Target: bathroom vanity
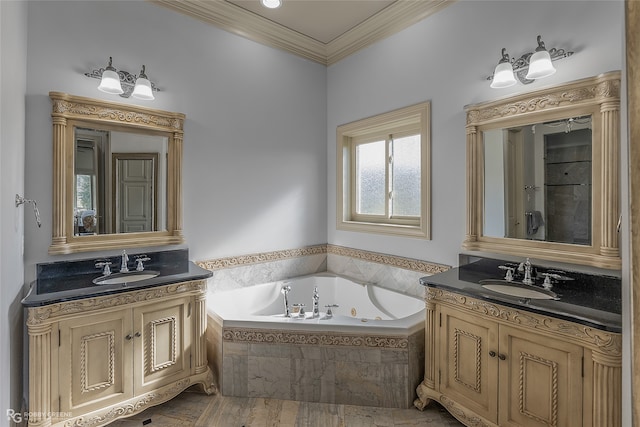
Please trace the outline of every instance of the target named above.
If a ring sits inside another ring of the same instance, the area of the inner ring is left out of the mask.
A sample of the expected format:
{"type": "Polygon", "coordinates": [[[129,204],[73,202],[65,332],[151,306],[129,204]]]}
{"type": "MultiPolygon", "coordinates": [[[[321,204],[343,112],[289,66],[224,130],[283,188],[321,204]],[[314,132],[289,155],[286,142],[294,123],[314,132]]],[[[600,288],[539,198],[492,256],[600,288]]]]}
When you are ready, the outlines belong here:
{"type": "MultiPolygon", "coordinates": [[[[426,286],[425,377],[418,389],[417,407],[422,408],[432,400],[438,401],[466,426],[621,426],[621,295],[620,280],[614,277],[568,272],[552,287],[557,299],[534,299],[494,292],[482,286],[483,280],[503,278],[505,261],[477,257],[472,262],[439,274],[421,279],[421,283],[426,286]]],[[[538,268],[537,278],[545,271],[538,268]]],[[[521,276],[512,281],[516,286],[521,276]]],[[[534,286],[540,289],[540,280],[534,286]]]]}
{"type": "Polygon", "coordinates": [[[199,384],[205,393],[214,393],[213,377],[207,363],[206,344],[206,280],[212,273],[188,261],[188,250],[176,250],[148,254],[146,269],[160,274],[143,280],[128,282],[139,273],[132,262],[133,271],[113,275],[113,283],[97,285],[92,282],[103,275],[95,266],[96,260],[38,264],[38,279],[32,283],[29,294],[23,299],[29,342],[28,388],[29,392],[29,426],[43,425],[64,426],[99,426],[142,411],[151,406],[167,401],[194,384],[199,384]]]}

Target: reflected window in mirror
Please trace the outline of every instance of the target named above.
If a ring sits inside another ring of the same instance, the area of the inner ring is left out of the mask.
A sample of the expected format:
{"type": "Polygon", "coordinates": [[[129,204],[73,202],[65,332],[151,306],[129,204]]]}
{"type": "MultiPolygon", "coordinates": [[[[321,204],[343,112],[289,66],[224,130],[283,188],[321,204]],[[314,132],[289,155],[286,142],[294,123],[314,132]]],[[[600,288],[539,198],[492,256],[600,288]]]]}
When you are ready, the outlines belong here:
{"type": "Polygon", "coordinates": [[[491,129],[483,132],[484,146],[484,236],[524,239],[584,245],[590,245],[592,241],[592,143],[591,116],[581,116],[502,129],[491,129]]]}

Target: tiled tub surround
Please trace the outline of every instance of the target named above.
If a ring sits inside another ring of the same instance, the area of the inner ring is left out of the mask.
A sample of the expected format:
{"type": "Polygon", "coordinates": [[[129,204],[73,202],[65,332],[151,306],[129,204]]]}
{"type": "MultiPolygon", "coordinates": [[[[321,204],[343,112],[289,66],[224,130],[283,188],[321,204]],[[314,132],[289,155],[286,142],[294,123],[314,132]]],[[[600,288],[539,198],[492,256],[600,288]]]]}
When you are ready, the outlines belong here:
{"type": "Polygon", "coordinates": [[[217,346],[223,365],[220,389],[223,396],[257,397],[316,402],[402,408],[410,408],[415,397],[415,389],[423,378],[424,358],[424,329],[404,337],[364,336],[359,334],[290,332],[267,330],[248,330],[244,328],[226,328],[222,332],[222,326],[209,317],[208,341],[217,336],[221,344],[217,346]]]}
{"type": "Polygon", "coordinates": [[[208,282],[209,290],[214,292],[253,286],[260,283],[266,283],[325,271],[348,277],[361,282],[366,282],[418,297],[422,297],[424,292],[419,283],[419,278],[449,270],[449,266],[408,258],[332,245],[323,244],[301,248],[221,258],[196,262],[199,266],[213,272],[213,276],[208,282]]]}
{"type": "Polygon", "coordinates": [[[420,382],[423,374],[424,330],[424,304],[422,300],[374,286],[355,283],[327,273],[265,284],[243,289],[209,295],[209,325],[208,338],[214,371],[218,373],[222,395],[229,396],[274,398],[330,403],[409,408],[414,397],[415,385],[420,382]],[[307,304],[308,312],[305,319],[283,317],[284,306],[280,288],[285,284],[291,287],[289,295],[291,302],[310,300],[316,285],[320,296],[320,305],[337,303],[341,306],[334,309],[333,317],[327,319],[324,307],[318,318],[309,318],[312,308],[307,304]]]}
{"type": "MultiPolygon", "coordinates": [[[[422,378],[424,354],[424,329],[407,331],[400,335],[378,335],[364,340],[363,334],[350,332],[312,333],[240,327],[223,327],[218,316],[209,316],[207,335],[209,361],[223,395],[236,396],[260,396],[334,403],[340,403],[346,400],[351,403],[405,408],[411,406],[415,392],[414,384],[418,384],[422,378]]],[[[218,292],[251,287],[260,284],[323,272],[334,273],[422,299],[424,292],[418,278],[448,270],[448,266],[407,258],[337,246],[323,244],[303,248],[199,261],[198,265],[213,272],[213,276],[208,283],[208,301],[214,301],[218,292]]],[[[307,303],[307,311],[311,310],[310,301],[293,301],[307,303]]],[[[323,300],[322,305],[331,302],[323,300]]]]}

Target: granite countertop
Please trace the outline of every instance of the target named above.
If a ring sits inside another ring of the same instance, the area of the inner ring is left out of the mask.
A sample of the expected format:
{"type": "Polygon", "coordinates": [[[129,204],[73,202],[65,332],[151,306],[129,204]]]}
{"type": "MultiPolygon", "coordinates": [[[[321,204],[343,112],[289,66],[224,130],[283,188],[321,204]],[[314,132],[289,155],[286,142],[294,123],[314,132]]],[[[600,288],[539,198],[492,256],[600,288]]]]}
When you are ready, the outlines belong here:
{"type": "MultiPolygon", "coordinates": [[[[201,280],[212,276],[212,272],[202,268],[188,260],[188,250],[173,250],[153,253],[147,253],[150,260],[144,263],[145,271],[156,271],[160,273],[157,277],[128,283],[101,285],[93,284],[93,280],[102,276],[101,270],[96,268],[95,264],[99,257],[88,260],[71,261],[37,264],[37,279],[31,283],[29,291],[22,301],[23,306],[28,307],[42,306],[62,302],[120,293],[193,280],[201,280]]],[[[119,269],[119,257],[110,257],[112,270],[115,274],[119,269]]],[[[134,259],[137,254],[129,254],[129,269],[135,271],[134,259]]]]}
{"type": "MultiPolygon", "coordinates": [[[[621,280],[617,277],[579,273],[566,271],[566,275],[574,280],[562,281],[553,285],[553,290],[558,296],[558,300],[527,299],[502,294],[485,289],[479,284],[479,280],[504,278],[503,271],[497,267],[509,263],[498,260],[481,258],[474,262],[437,274],[421,278],[420,283],[425,286],[446,290],[471,297],[540,314],[575,322],[606,331],[622,333],[621,298],[621,280]]],[[[535,286],[540,286],[542,279],[538,278],[535,286]]],[[[538,272],[545,272],[541,267],[538,272]]]]}

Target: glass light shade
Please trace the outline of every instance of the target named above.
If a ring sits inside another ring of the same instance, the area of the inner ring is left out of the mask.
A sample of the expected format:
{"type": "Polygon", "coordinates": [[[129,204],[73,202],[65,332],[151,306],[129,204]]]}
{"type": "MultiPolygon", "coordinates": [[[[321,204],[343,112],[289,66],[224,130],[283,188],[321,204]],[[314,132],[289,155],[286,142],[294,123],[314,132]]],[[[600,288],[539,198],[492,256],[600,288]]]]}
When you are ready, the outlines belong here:
{"type": "Polygon", "coordinates": [[[539,50],[532,54],[530,58],[529,69],[527,74],[525,78],[529,80],[537,79],[549,76],[557,72],[552,63],[550,55],[547,50],[539,50]]]}
{"type": "Polygon", "coordinates": [[[273,9],[280,7],[282,4],[282,0],[261,0],[261,4],[265,7],[273,9]]]}
{"type": "Polygon", "coordinates": [[[501,62],[496,66],[491,84],[490,85],[491,88],[504,88],[512,86],[516,84],[516,80],[514,76],[512,64],[509,62],[501,62]]]}
{"type": "Polygon", "coordinates": [[[149,80],[142,77],[138,77],[133,91],[131,95],[135,98],[145,100],[154,100],[155,98],[153,94],[151,84],[149,80]]]}
{"type": "Polygon", "coordinates": [[[99,90],[106,93],[115,94],[120,94],[124,93],[120,81],[120,79],[116,71],[107,69],[103,72],[100,84],[98,87],[99,90]]]}

